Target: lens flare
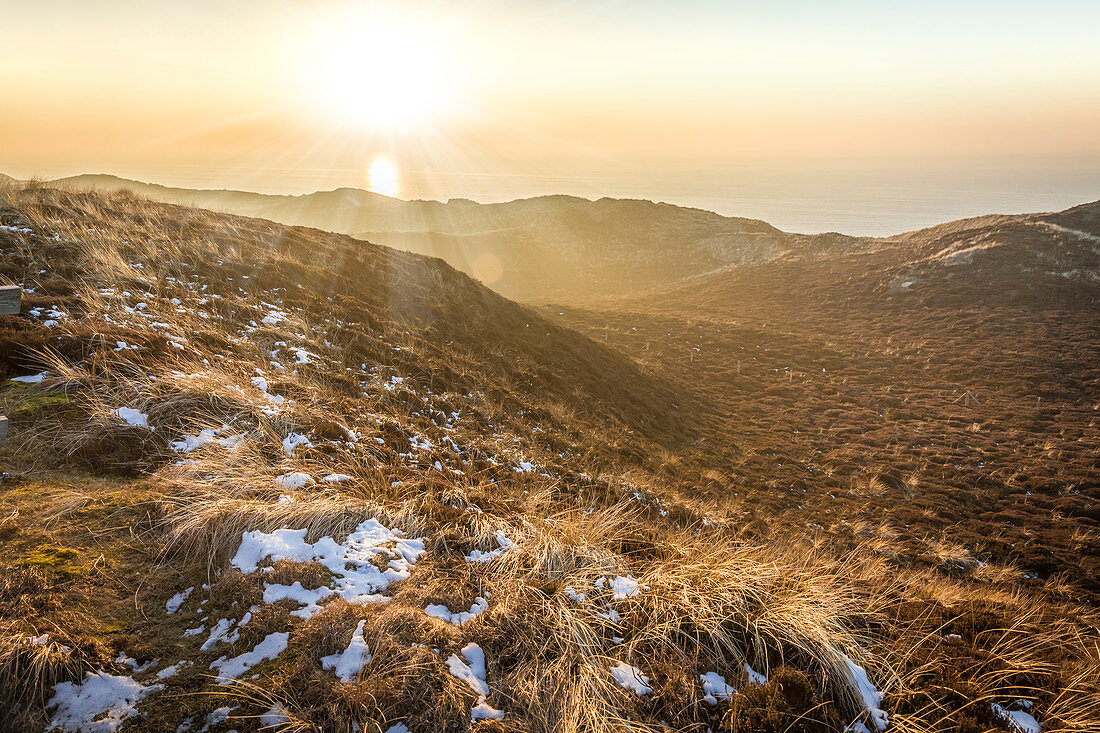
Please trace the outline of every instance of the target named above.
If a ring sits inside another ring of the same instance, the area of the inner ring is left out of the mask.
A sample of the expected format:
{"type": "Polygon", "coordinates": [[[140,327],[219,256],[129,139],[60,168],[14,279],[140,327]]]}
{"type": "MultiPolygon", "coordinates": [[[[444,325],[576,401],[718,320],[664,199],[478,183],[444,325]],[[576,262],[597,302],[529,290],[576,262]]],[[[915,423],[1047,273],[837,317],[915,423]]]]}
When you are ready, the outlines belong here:
{"type": "Polygon", "coordinates": [[[392,162],[384,158],[378,158],[372,162],[368,170],[368,177],[370,190],[376,193],[391,197],[396,196],[399,191],[399,182],[398,171],[392,162]]]}

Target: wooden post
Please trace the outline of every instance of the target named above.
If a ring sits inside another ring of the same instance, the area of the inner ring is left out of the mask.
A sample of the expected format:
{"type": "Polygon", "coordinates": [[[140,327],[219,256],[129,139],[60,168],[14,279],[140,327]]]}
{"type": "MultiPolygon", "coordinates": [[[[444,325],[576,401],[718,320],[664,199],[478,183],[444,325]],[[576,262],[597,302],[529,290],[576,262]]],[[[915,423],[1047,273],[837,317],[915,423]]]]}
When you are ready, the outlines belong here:
{"type": "Polygon", "coordinates": [[[21,286],[15,285],[10,286],[0,286],[0,315],[18,315],[21,309],[21,296],[22,290],[21,286]]]}
{"type": "Polygon", "coordinates": [[[740,376],[741,372],[741,362],[739,359],[737,362],[737,375],[740,376]]]}
{"type": "Polygon", "coordinates": [[[4,444],[6,440],[8,429],[8,418],[5,416],[0,416],[0,445],[4,444]]]}
{"type": "Polygon", "coordinates": [[[963,395],[953,400],[952,404],[958,403],[962,399],[964,406],[969,407],[972,402],[979,405],[981,404],[979,400],[968,390],[963,395]]]}

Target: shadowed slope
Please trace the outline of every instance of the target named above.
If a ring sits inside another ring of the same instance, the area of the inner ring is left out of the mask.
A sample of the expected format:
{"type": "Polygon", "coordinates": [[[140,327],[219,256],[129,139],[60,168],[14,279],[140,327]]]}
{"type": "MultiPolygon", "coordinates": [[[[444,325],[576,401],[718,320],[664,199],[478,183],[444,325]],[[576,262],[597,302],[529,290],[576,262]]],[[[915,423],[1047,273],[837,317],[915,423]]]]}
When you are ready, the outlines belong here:
{"type": "MultiPolygon", "coordinates": [[[[19,194],[40,216],[115,235],[119,251],[96,254],[117,261],[122,281],[155,285],[173,277],[200,278],[209,294],[281,293],[281,304],[321,323],[344,323],[344,327],[330,329],[331,339],[366,344],[377,341],[378,334],[404,344],[403,350],[381,354],[375,345],[360,355],[404,363],[410,372],[430,375],[437,388],[458,391],[480,390],[518,410],[517,394],[545,405],[562,404],[589,414],[600,422],[609,419],[666,441],[679,434],[670,392],[625,357],[500,296],[439,260],[383,247],[336,234],[162,204],[140,203],[134,198],[38,189],[19,194]],[[180,260],[156,265],[138,260],[174,247],[180,260]],[[152,279],[149,267],[163,268],[152,279]]],[[[72,297],[80,287],[82,250],[61,242],[34,245],[49,248],[50,273],[32,272],[17,259],[6,259],[0,275],[14,282],[39,280],[36,296],[72,297]]],[[[27,350],[16,348],[2,355],[8,370],[29,358],[27,350]]],[[[18,208],[0,211],[0,224],[18,224],[25,219],[18,208]]]]}

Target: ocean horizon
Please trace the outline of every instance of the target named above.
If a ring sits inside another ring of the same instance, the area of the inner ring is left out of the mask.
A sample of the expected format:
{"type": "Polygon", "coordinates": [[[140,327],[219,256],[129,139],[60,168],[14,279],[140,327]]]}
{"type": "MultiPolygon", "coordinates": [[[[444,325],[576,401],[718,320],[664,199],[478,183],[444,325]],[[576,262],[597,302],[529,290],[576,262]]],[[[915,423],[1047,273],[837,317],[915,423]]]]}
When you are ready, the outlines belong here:
{"type": "MultiPolygon", "coordinates": [[[[467,198],[484,204],[545,195],[573,195],[593,199],[605,197],[644,199],[713,211],[722,215],[763,220],[784,231],[808,234],[830,232],[864,236],[889,236],[971,216],[1055,211],[1100,199],[1100,163],[1081,161],[1058,167],[1003,165],[896,167],[891,166],[832,168],[823,165],[784,168],[748,167],[681,171],[670,175],[623,170],[510,174],[481,172],[402,170],[398,197],[405,200],[467,198]]],[[[216,168],[193,166],[173,166],[109,169],[39,166],[32,170],[13,167],[0,170],[17,177],[57,178],[85,173],[106,174],[174,187],[241,190],[261,193],[299,195],[341,187],[369,188],[359,168],[333,170],[216,168]]]]}

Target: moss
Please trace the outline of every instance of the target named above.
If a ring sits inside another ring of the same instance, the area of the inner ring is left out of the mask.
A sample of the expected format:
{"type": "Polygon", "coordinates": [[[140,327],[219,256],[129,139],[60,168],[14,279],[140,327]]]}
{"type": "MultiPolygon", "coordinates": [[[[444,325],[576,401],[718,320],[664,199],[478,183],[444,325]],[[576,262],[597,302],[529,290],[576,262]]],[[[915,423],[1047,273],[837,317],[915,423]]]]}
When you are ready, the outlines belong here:
{"type": "Polygon", "coordinates": [[[66,405],[72,402],[71,398],[64,394],[45,394],[21,398],[17,407],[12,410],[12,415],[28,414],[32,414],[41,410],[52,407],[66,405]]]}
{"type": "Polygon", "coordinates": [[[21,560],[21,564],[26,567],[34,567],[51,572],[66,579],[80,575],[85,571],[85,567],[79,563],[81,552],[75,549],[46,546],[42,546],[30,552],[21,560]]]}

